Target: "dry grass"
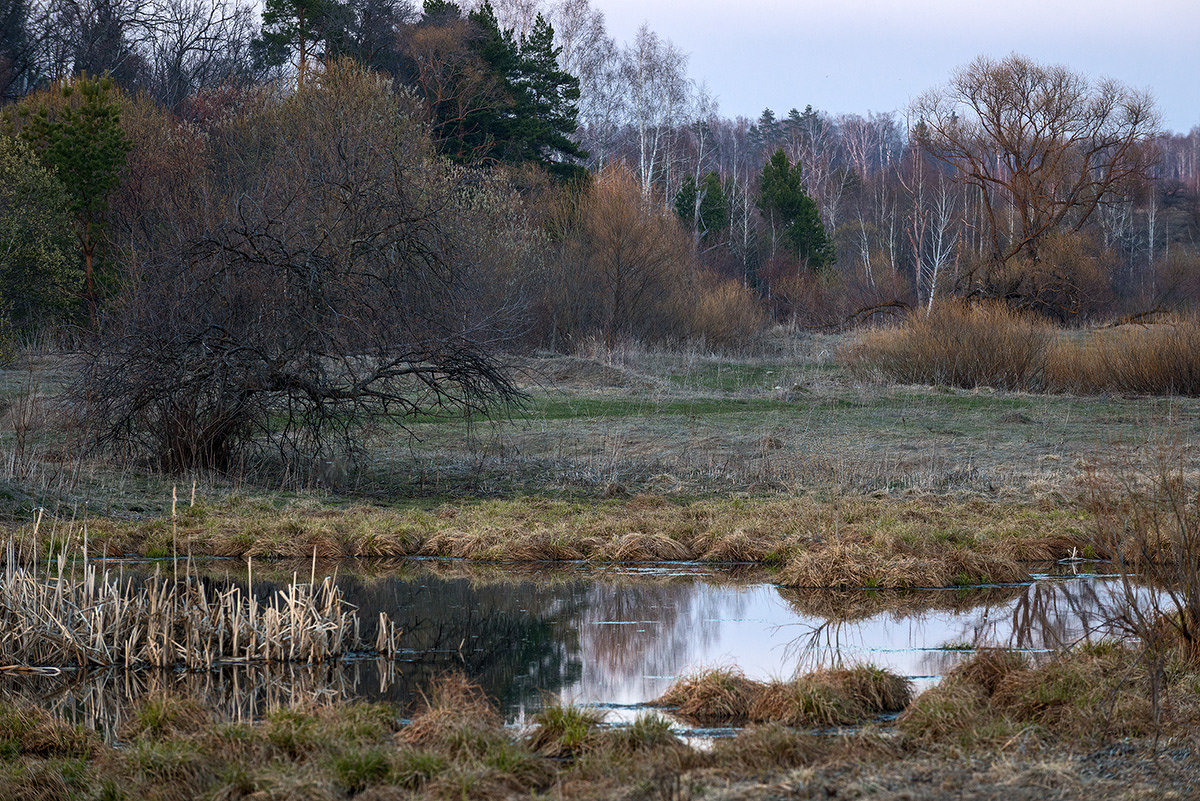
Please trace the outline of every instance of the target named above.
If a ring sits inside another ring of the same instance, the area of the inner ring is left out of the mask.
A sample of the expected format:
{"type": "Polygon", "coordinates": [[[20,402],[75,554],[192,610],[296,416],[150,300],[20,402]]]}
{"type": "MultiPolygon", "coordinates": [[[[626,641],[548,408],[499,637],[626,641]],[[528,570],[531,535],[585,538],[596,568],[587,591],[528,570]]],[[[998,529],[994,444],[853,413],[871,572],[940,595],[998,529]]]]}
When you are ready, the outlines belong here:
{"type": "Polygon", "coordinates": [[[598,728],[604,717],[603,713],[593,709],[571,706],[553,705],[539,712],[534,718],[535,728],[529,739],[529,746],[534,751],[550,758],[574,758],[598,747],[603,741],[598,728]]]}
{"type": "Polygon", "coordinates": [[[1041,385],[1046,353],[1054,339],[1054,331],[1049,325],[1034,318],[1014,312],[1002,303],[968,304],[954,299],[936,306],[929,315],[921,311],[912,312],[901,327],[864,331],[841,351],[840,360],[852,368],[872,370],[901,383],[943,385],[970,388],[984,386],[1007,389],[1027,389],[1041,385]]]}
{"type": "Polygon", "coordinates": [[[480,687],[460,673],[450,673],[435,681],[426,692],[422,708],[397,736],[400,742],[419,747],[431,747],[456,753],[478,751],[486,748],[488,740],[502,730],[503,724],[495,706],[480,687]]]}
{"type": "Polygon", "coordinates": [[[397,626],[381,614],[377,639],[373,643],[362,640],[357,612],[345,602],[333,579],[327,576],[319,586],[293,580],[264,603],[236,585],[218,593],[190,574],[190,563],[175,566],[175,577],[156,574],[142,581],[103,571],[84,554],[78,577],[68,561],[69,543],[59,552],[55,573],[43,577],[36,568],[25,567],[14,543],[9,543],[0,582],[0,660],[8,666],[71,667],[100,666],[205,668],[226,660],[250,662],[326,662],[353,651],[392,655],[396,649],[397,626]]]}
{"type": "Polygon", "coordinates": [[[912,697],[911,683],[906,679],[871,666],[861,666],[856,668],[819,670],[799,677],[791,682],[773,682],[763,687],[750,710],[750,720],[757,722],[775,722],[798,727],[816,727],[842,725],[860,722],[877,714],[902,710],[912,697]]]}
{"type": "Polygon", "coordinates": [[[704,725],[741,725],[747,721],[751,707],[762,689],[762,685],[747,678],[736,668],[722,668],[703,671],[677,680],[653,705],[671,708],[677,715],[704,725]]]}
{"type": "Polygon", "coordinates": [[[679,717],[705,725],[737,726],[746,722],[773,723],[802,727],[839,725],[860,722],[880,713],[901,711],[911,698],[911,686],[907,679],[870,666],[821,670],[800,676],[793,681],[762,683],[746,679],[740,672],[730,669],[707,671],[676,681],[655,704],[673,709],[679,717]]]}
{"type": "MultiPolygon", "coordinates": [[[[363,555],[400,557],[416,555],[511,563],[576,560],[636,562],[686,560],[786,566],[783,580],[796,586],[945,586],[1025,580],[1029,575],[1017,562],[1059,559],[1093,541],[1077,507],[1045,500],[1037,505],[960,498],[778,497],[683,500],[641,494],[632,498],[597,501],[572,501],[532,497],[447,504],[427,509],[356,506],[339,509],[303,502],[281,512],[270,506],[241,502],[186,510],[178,520],[179,548],[194,552],[310,559],[314,551],[348,557],[363,555]]],[[[103,549],[169,556],[172,540],[169,520],[135,522],[93,519],[87,521],[93,554],[103,549]]],[[[30,543],[28,528],[18,534],[30,543]]]]}
{"type": "Polygon", "coordinates": [[[1046,383],[1052,390],[1086,394],[1113,392],[1146,395],[1200,395],[1200,318],[1192,316],[1161,321],[1148,325],[1128,325],[1096,331],[1080,339],[1061,338],[1050,351],[1046,367],[1046,383]]]}
{"type": "Polygon", "coordinates": [[[895,589],[929,588],[1021,582],[1029,580],[1029,571],[1009,557],[993,553],[983,553],[959,548],[911,547],[900,547],[890,551],[875,544],[839,542],[820,549],[802,552],[786,562],[779,575],[779,582],[784,586],[800,588],[872,588],[895,589]]]}
{"type": "Polygon", "coordinates": [[[714,745],[712,754],[713,762],[724,772],[739,776],[762,777],[814,763],[827,755],[830,749],[829,739],[816,735],[799,732],[777,723],[747,726],[736,737],[718,740],[714,745]]]}
{"type": "MultiPolygon", "coordinates": [[[[826,787],[877,788],[883,782],[909,789],[955,767],[955,781],[970,787],[971,771],[960,767],[999,759],[1009,766],[999,779],[1046,779],[1046,745],[1109,742],[1142,729],[1146,704],[1118,698],[1115,706],[1105,701],[1107,672],[1128,664],[1128,655],[1115,648],[1072,652],[1059,664],[962,669],[908,706],[899,737],[883,738],[870,726],[849,736],[817,736],[774,723],[750,726],[706,752],[683,746],[663,719],[647,715],[626,729],[598,729],[590,712],[563,707],[547,714],[531,737],[506,728],[480,689],[458,676],[448,676],[430,688],[426,703],[409,726],[399,726],[395,711],[382,705],[348,704],[280,710],[255,723],[219,724],[204,719],[193,698],[161,698],[145,705],[119,748],[103,745],[93,733],[59,723],[44,713],[0,703],[0,797],[16,799],[87,798],[186,801],[193,799],[390,799],[631,798],[742,797],[749,789],[803,796],[800,786],[823,794],[826,787]],[[731,778],[773,782],[771,787],[728,786],[731,778]],[[1029,744],[1035,761],[1025,765],[1012,761],[1029,744]],[[1115,725],[1104,716],[1135,716],[1134,725],[1115,725]],[[980,685],[999,677],[994,693],[980,685]],[[846,783],[862,767],[861,784],[846,783]],[[561,754],[554,760],[533,748],[561,754]]],[[[879,706],[899,703],[901,688],[867,673],[820,678],[879,706]]],[[[1174,731],[1196,726],[1195,706],[1178,703],[1170,708],[1174,731]]],[[[1172,693],[1195,700],[1195,674],[1177,676],[1172,693]]],[[[1159,783],[1164,787],[1188,778],[1174,773],[1159,783]]],[[[1122,738],[1120,749],[1148,747],[1122,738]]]]}
{"type": "Polygon", "coordinates": [[[984,650],[956,669],[937,686],[921,694],[898,719],[899,730],[916,742],[951,744],[972,749],[1001,745],[1021,736],[1038,743],[1093,743],[1119,737],[1141,737],[1164,733],[1186,733],[1200,722],[1200,686],[1196,675],[1178,666],[1169,671],[1169,686],[1163,694],[1164,705],[1157,716],[1151,700],[1151,675],[1136,649],[1116,644],[1082,647],[1056,656],[1040,664],[1032,665],[1020,658],[984,650]]]}

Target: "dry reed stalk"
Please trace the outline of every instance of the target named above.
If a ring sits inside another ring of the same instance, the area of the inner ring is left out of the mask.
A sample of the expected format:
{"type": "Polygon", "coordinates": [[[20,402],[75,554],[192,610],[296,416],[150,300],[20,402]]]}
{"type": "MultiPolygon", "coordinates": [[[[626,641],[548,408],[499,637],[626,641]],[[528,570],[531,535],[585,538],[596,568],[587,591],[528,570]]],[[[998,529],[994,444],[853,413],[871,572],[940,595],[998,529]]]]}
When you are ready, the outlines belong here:
{"type": "Polygon", "coordinates": [[[393,620],[381,614],[375,642],[363,641],[356,609],[344,599],[334,577],[326,577],[320,586],[293,581],[265,602],[236,586],[221,591],[205,586],[187,567],[184,580],[164,578],[159,571],[142,582],[98,568],[85,554],[79,576],[68,573],[69,540],[45,576],[23,566],[10,539],[4,571],[0,575],[0,662],[21,666],[99,666],[208,668],[220,663],[281,662],[322,663],[352,653],[395,654],[400,633],[393,620]]]}

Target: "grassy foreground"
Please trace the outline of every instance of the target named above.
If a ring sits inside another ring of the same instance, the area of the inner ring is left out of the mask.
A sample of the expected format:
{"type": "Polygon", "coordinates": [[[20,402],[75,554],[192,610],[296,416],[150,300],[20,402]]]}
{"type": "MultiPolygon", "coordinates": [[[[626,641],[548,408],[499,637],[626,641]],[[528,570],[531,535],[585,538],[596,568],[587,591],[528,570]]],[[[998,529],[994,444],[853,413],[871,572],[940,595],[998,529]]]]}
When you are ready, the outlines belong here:
{"type": "MultiPolygon", "coordinates": [[[[1200,785],[1195,727],[1200,721],[1200,673],[1169,659],[1158,709],[1148,699],[1148,675],[1138,653],[1120,646],[1104,645],[1075,650],[1034,668],[1018,658],[984,653],[959,668],[939,686],[910,701],[906,687],[872,669],[824,672],[764,690],[754,703],[777,713],[702,751],[680,742],[664,719],[650,714],[623,728],[606,728],[595,710],[550,706],[524,732],[505,727],[491,701],[463,677],[451,674],[434,684],[407,724],[390,707],[362,704],[284,709],[254,723],[223,723],[195,696],[161,696],[145,699],[121,732],[121,747],[106,746],[90,731],[62,725],[37,708],[0,705],[0,796],[12,799],[268,799],[731,798],[897,797],[888,790],[904,788],[906,798],[995,797],[1034,798],[1049,787],[1058,798],[1189,798],[1200,785]],[[857,710],[859,720],[875,709],[905,707],[894,729],[863,728],[849,734],[818,736],[786,725],[847,722],[841,719],[784,716],[818,696],[814,709],[857,710]]],[[[694,678],[669,692],[678,703],[696,699],[694,678]]],[[[709,711],[722,708],[710,696],[709,711]]]]}

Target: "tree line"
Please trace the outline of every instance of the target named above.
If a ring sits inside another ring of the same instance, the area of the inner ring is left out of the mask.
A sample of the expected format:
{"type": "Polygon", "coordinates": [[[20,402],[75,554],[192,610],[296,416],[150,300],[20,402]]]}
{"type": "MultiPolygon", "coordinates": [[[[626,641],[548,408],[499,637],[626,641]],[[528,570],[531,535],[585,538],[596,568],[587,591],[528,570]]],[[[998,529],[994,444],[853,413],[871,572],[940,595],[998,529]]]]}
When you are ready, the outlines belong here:
{"type": "Polygon", "coordinates": [[[1127,87],[1014,56],[969,63],[900,113],[832,116],[808,107],[751,119],[722,117],[712,95],[689,76],[685,54],[645,27],[620,46],[587,0],[409,4],[403,0],[268,0],[261,13],[235,0],[14,0],[0,16],[0,245],[0,312],[9,339],[51,327],[66,334],[81,357],[74,393],[98,444],[177,470],[198,465],[226,469],[248,454],[285,460],[359,442],[362,426],[515,399],[503,354],[539,347],[570,351],[590,343],[702,341],[711,347],[744,347],[770,324],[835,325],[885,306],[930,309],[948,297],[997,299],[1065,323],[1193,303],[1200,290],[1200,133],[1163,134],[1150,98],[1127,87]]]}

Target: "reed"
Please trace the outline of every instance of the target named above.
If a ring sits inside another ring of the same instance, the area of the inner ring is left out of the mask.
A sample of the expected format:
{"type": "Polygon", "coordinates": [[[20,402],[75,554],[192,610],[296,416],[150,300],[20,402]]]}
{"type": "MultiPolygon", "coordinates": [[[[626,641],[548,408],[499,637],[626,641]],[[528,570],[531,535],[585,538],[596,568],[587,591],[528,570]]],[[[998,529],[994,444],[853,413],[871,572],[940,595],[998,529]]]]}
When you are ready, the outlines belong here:
{"type": "Polygon", "coordinates": [[[184,578],[165,577],[158,569],[150,578],[138,579],[104,569],[87,559],[85,543],[81,569],[75,570],[65,545],[44,572],[28,564],[10,540],[0,581],[0,661],[9,666],[93,667],[106,666],[205,669],[224,663],[324,663],[352,653],[388,655],[395,654],[399,632],[393,621],[381,614],[375,639],[365,639],[356,608],[345,600],[333,577],[326,577],[319,585],[293,580],[264,601],[238,586],[218,590],[192,574],[190,561],[183,564],[184,578]]]}

